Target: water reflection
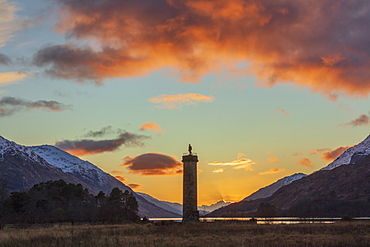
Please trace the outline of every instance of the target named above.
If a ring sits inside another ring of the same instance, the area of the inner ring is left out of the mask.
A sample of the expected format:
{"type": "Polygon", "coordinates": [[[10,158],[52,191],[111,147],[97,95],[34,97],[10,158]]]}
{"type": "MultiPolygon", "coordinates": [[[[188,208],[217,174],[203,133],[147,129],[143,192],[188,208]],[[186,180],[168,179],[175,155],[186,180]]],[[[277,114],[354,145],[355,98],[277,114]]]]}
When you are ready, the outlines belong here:
{"type": "MultiPolygon", "coordinates": [[[[287,224],[310,223],[333,223],[337,222],[341,220],[341,218],[311,218],[289,217],[283,217],[263,218],[259,218],[255,218],[258,224],[287,224]]],[[[248,222],[252,223],[252,217],[200,217],[200,221],[203,222],[248,222]]],[[[149,218],[150,221],[170,221],[181,222],[183,218],[149,218]]],[[[353,220],[360,221],[370,221],[370,217],[354,217],[353,220]]]]}

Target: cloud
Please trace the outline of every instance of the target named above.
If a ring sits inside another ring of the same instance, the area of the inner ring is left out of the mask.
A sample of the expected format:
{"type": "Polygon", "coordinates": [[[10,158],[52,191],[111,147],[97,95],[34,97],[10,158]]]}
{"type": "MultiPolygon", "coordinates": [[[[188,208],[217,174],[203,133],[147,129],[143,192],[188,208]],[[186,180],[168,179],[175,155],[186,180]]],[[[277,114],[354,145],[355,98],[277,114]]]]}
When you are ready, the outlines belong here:
{"type": "Polygon", "coordinates": [[[310,155],[319,154],[330,151],[332,149],[328,148],[322,148],[318,149],[311,149],[309,153],[310,155]]]}
{"type": "Polygon", "coordinates": [[[10,58],[4,54],[0,53],[0,65],[9,65],[11,62],[10,58]]]}
{"type": "Polygon", "coordinates": [[[190,93],[188,94],[166,95],[160,95],[156,97],[149,99],[150,103],[161,104],[157,107],[161,108],[174,109],[178,109],[182,107],[180,106],[187,105],[194,105],[198,103],[199,102],[204,102],[208,103],[213,101],[214,97],[210,96],[206,96],[199,94],[194,94],[190,93]]]}
{"type": "Polygon", "coordinates": [[[143,146],[143,140],[147,139],[148,137],[144,135],[140,135],[127,132],[122,132],[118,137],[114,139],[98,140],[85,139],[79,140],[66,140],[55,143],[55,146],[63,150],[68,152],[73,155],[79,156],[92,155],[107,152],[113,152],[117,150],[122,146],[128,147],[132,147],[143,146]]]}
{"type": "Polygon", "coordinates": [[[20,28],[21,27],[17,24],[15,22],[17,18],[15,13],[17,10],[16,4],[14,3],[9,3],[9,1],[5,0],[0,0],[0,14],[1,12],[0,21],[0,47],[4,46],[13,36],[13,34],[12,33],[20,28]]]}
{"type": "Polygon", "coordinates": [[[264,175],[273,174],[285,171],[287,170],[283,168],[274,168],[276,169],[271,169],[267,171],[263,172],[260,172],[259,175],[264,175]]]}
{"type": "Polygon", "coordinates": [[[342,0],[315,1],[295,0],[258,1],[246,0],[185,0],[142,0],[138,1],[94,0],[85,1],[53,0],[59,3],[59,22],[56,28],[67,35],[71,43],[44,47],[37,52],[34,60],[36,65],[45,67],[48,74],[59,78],[83,80],[93,80],[100,83],[107,78],[141,76],[167,67],[177,71],[183,81],[198,81],[204,75],[225,68],[231,72],[238,71],[237,64],[246,62],[251,65],[241,71],[247,74],[252,73],[265,85],[272,86],[278,83],[292,82],[324,94],[333,99],[341,93],[366,97],[370,91],[370,58],[368,23],[370,22],[370,10],[367,0],[350,1],[342,0]],[[94,48],[86,46],[84,41],[94,42],[94,48]]]}
{"type": "Polygon", "coordinates": [[[276,110],[277,110],[282,113],[283,113],[286,118],[289,114],[288,111],[285,110],[280,108],[276,108],[276,110]]]}
{"type": "Polygon", "coordinates": [[[211,172],[216,173],[223,173],[224,172],[224,168],[221,168],[217,169],[211,172]]]}
{"type": "Polygon", "coordinates": [[[115,175],[114,177],[118,180],[123,183],[128,180],[124,177],[119,175],[115,175]]]}
{"type": "Polygon", "coordinates": [[[140,184],[136,184],[130,183],[131,184],[127,184],[131,189],[135,189],[140,187],[141,185],[140,184]]]}
{"type": "Polygon", "coordinates": [[[141,130],[152,130],[152,131],[160,134],[164,133],[164,132],[158,124],[152,122],[149,122],[142,124],[140,127],[141,130]]]}
{"type": "Polygon", "coordinates": [[[271,163],[276,163],[280,160],[276,157],[271,157],[267,160],[271,163]]]}
{"type": "Polygon", "coordinates": [[[326,160],[330,162],[336,159],[337,158],[345,151],[349,148],[355,146],[353,145],[349,146],[344,146],[336,148],[336,149],[325,152],[322,153],[322,159],[326,160]]]}
{"type": "Polygon", "coordinates": [[[158,153],[146,153],[133,158],[129,157],[126,157],[123,166],[127,167],[131,173],[136,173],[143,176],[156,175],[172,175],[181,174],[182,163],[174,157],[169,155],[158,153]]]}
{"type": "Polygon", "coordinates": [[[18,81],[20,81],[26,78],[30,73],[31,72],[4,72],[0,73],[0,84],[9,84],[14,83],[18,81]]]}
{"type": "Polygon", "coordinates": [[[310,168],[314,168],[314,167],[311,160],[309,158],[305,158],[301,160],[297,163],[300,165],[305,166],[310,168]]]}
{"type": "Polygon", "coordinates": [[[0,117],[9,116],[14,114],[17,112],[29,109],[45,109],[56,112],[63,111],[64,111],[70,107],[56,101],[47,101],[43,100],[33,101],[29,101],[18,98],[10,97],[4,97],[0,99],[0,117]]]}
{"type": "Polygon", "coordinates": [[[244,156],[246,156],[246,154],[242,153],[238,153],[237,156],[238,159],[244,156]]]}
{"type": "Polygon", "coordinates": [[[366,126],[370,124],[370,120],[368,116],[364,114],[360,114],[362,115],[359,115],[359,117],[349,122],[342,124],[338,125],[341,126],[351,126],[355,127],[360,126],[366,126]]]}
{"type": "Polygon", "coordinates": [[[124,174],[124,172],[122,171],[114,170],[109,173],[111,174],[124,174]]]}
{"type": "Polygon", "coordinates": [[[257,164],[250,159],[239,159],[234,161],[228,162],[216,162],[208,163],[208,165],[217,166],[226,166],[224,167],[230,166],[234,168],[232,169],[244,169],[247,171],[252,171],[254,170],[252,166],[252,165],[257,164]]]}
{"type": "Polygon", "coordinates": [[[113,126],[106,126],[108,127],[103,127],[101,130],[97,131],[90,131],[86,134],[83,136],[88,137],[101,137],[107,134],[110,134],[115,133],[115,132],[112,127],[113,126]]]}

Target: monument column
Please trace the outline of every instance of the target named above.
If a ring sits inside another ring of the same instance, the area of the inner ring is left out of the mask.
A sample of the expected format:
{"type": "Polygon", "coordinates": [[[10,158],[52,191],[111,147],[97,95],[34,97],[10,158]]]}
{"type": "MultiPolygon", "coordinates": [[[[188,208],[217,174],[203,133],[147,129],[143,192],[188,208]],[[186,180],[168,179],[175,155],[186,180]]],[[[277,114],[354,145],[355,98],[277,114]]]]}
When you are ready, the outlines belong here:
{"type": "Polygon", "coordinates": [[[183,168],[183,222],[199,221],[199,212],[197,208],[197,168],[198,156],[192,153],[192,148],[189,143],[189,154],[185,154],[182,156],[183,168]]]}

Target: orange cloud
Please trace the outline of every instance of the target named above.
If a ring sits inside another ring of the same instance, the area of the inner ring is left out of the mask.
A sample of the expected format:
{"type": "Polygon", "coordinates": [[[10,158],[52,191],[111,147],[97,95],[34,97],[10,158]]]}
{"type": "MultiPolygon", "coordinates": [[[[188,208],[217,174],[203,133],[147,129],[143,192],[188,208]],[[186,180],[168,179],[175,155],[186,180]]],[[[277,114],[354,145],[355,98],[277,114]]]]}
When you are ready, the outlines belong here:
{"type": "Polygon", "coordinates": [[[351,126],[355,127],[360,126],[366,126],[370,124],[370,119],[367,115],[363,114],[360,114],[362,115],[359,115],[359,117],[349,122],[342,124],[338,125],[341,126],[351,126]]]}
{"type": "Polygon", "coordinates": [[[198,94],[194,94],[191,93],[187,94],[167,95],[160,95],[156,97],[150,99],[148,100],[152,103],[160,104],[159,108],[166,108],[170,109],[181,108],[182,105],[193,105],[198,103],[199,102],[206,102],[208,103],[213,101],[214,97],[210,96],[206,96],[198,94]]]}
{"type": "Polygon", "coordinates": [[[349,148],[355,146],[353,145],[349,146],[345,146],[336,148],[336,149],[325,152],[323,152],[322,157],[322,159],[326,160],[330,162],[336,159],[337,158],[345,151],[349,148]]]}
{"type": "Polygon", "coordinates": [[[119,175],[115,175],[114,177],[118,180],[123,183],[128,180],[124,177],[119,175]]]}
{"type": "Polygon", "coordinates": [[[247,171],[252,171],[255,169],[251,166],[257,163],[254,162],[250,159],[239,159],[234,161],[228,162],[216,162],[208,163],[208,165],[217,166],[230,166],[234,168],[232,169],[244,169],[247,171]]]}
{"type": "Polygon", "coordinates": [[[247,62],[252,65],[241,71],[247,74],[252,73],[257,76],[262,84],[272,86],[278,83],[294,82],[299,85],[327,95],[330,99],[335,99],[337,94],[345,93],[349,95],[367,96],[370,91],[370,55],[368,26],[364,24],[370,21],[370,11],[367,0],[358,0],[355,5],[349,1],[330,0],[326,1],[282,0],[273,1],[227,0],[144,0],[140,1],[92,0],[87,4],[66,0],[54,0],[60,3],[58,30],[67,34],[73,42],[62,45],[55,45],[42,48],[34,55],[34,65],[46,67],[47,74],[61,78],[83,80],[95,80],[98,84],[107,78],[141,76],[160,69],[169,68],[177,71],[183,81],[199,81],[203,75],[225,68],[235,72],[237,62],[247,62]],[[84,46],[86,40],[94,42],[94,48],[84,46]]]}
{"type": "Polygon", "coordinates": [[[246,154],[242,153],[238,153],[237,156],[238,159],[244,156],[246,156],[246,154]]]}
{"type": "Polygon", "coordinates": [[[14,83],[18,81],[20,81],[26,78],[31,72],[26,73],[24,72],[4,72],[0,73],[0,84],[5,84],[5,85],[14,83]]]}
{"type": "Polygon", "coordinates": [[[276,169],[271,169],[267,171],[263,172],[260,172],[259,175],[264,175],[273,174],[285,171],[287,171],[283,168],[274,168],[276,169]]]}
{"type": "Polygon", "coordinates": [[[217,169],[211,172],[216,173],[223,173],[224,171],[224,169],[222,168],[218,168],[220,169],[217,169]]]}
{"type": "Polygon", "coordinates": [[[290,114],[285,110],[280,108],[276,108],[276,110],[277,110],[284,114],[285,118],[286,117],[290,114]]]}
{"type": "Polygon", "coordinates": [[[151,130],[160,134],[164,133],[164,132],[158,124],[152,122],[149,122],[142,124],[140,127],[141,130],[151,130]]]}
{"type": "Polygon", "coordinates": [[[114,170],[109,173],[111,174],[124,174],[124,172],[122,171],[114,170]]]}
{"type": "Polygon", "coordinates": [[[136,184],[135,184],[129,183],[131,184],[127,184],[131,189],[135,189],[141,186],[142,185],[136,184]]]}
{"type": "Polygon", "coordinates": [[[321,148],[319,149],[311,149],[309,153],[311,155],[315,154],[319,154],[330,151],[332,150],[329,148],[321,148]]]}
{"type": "Polygon", "coordinates": [[[301,160],[297,163],[303,166],[310,167],[310,168],[314,168],[314,167],[311,160],[309,158],[305,158],[301,160]]]}
{"type": "Polygon", "coordinates": [[[271,163],[275,163],[279,161],[280,160],[276,157],[271,157],[267,160],[271,163]]]}
{"type": "Polygon", "coordinates": [[[174,175],[181,174],[182,162],[178,161],[175,157],[169,155],[157,153],[147,153],[134,157],[135,158],[127,157],[125,159],[125,163],[121,166],[125,166],[129,169],[130,173],[137,173],[144,176],[155,175],[174,175]]]}

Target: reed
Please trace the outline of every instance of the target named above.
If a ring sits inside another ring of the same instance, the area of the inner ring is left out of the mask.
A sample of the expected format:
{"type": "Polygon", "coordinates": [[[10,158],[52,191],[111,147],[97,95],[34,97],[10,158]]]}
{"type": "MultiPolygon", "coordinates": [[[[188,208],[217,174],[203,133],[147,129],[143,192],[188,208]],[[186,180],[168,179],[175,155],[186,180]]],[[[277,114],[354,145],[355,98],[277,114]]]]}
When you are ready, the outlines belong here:
{"type": "Polygon", "coordinates": [[[175,224],[163,225],[145,224],[103,225],[86,225],[70,226],[66,225],[52,226],[34,226],[22,229],[7,227],[0,232],[0,246],[8,247],[25,246],[36,247],[73,246],[108,246],[112,247],[125,246],[220,246],[337,246],[370,246],[370,223],[359,223],[355,222],[347,223],[324,224],[260,225],[254,225],[242,223],[220,223],[175,224]]]}

